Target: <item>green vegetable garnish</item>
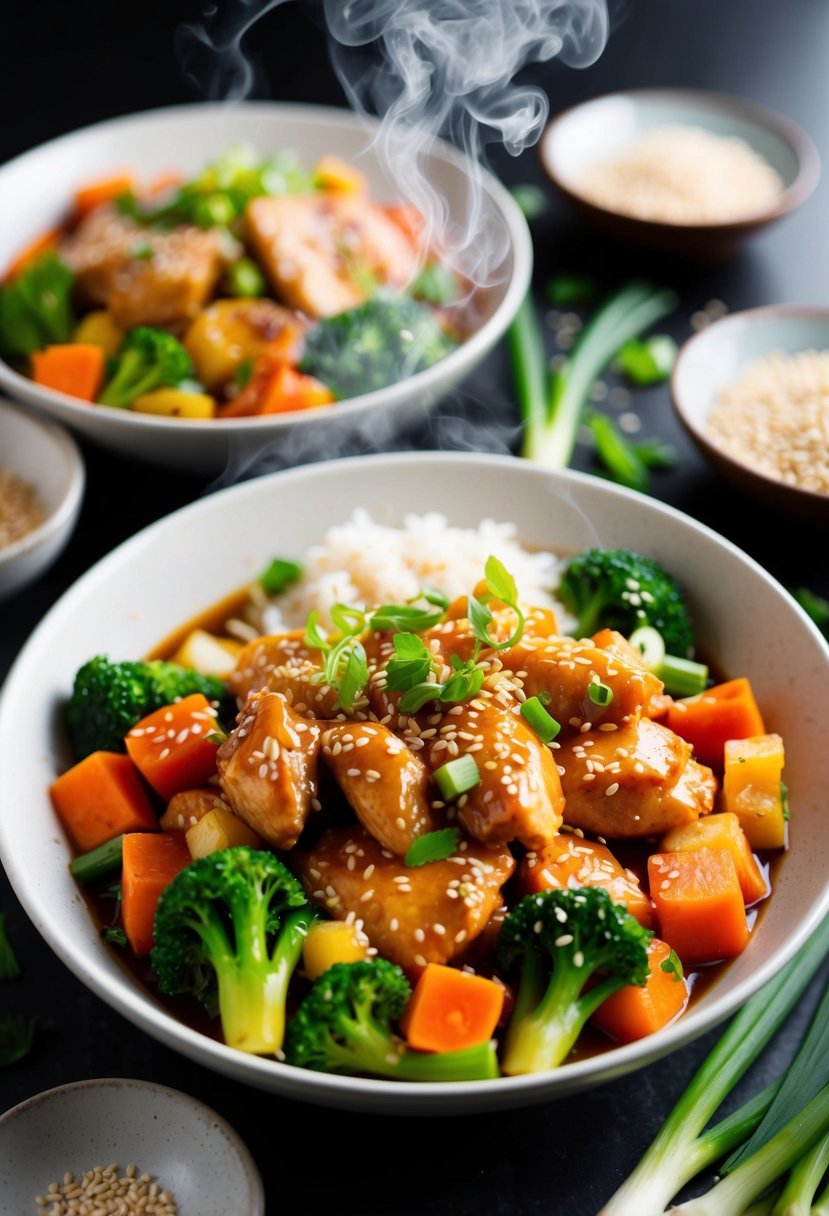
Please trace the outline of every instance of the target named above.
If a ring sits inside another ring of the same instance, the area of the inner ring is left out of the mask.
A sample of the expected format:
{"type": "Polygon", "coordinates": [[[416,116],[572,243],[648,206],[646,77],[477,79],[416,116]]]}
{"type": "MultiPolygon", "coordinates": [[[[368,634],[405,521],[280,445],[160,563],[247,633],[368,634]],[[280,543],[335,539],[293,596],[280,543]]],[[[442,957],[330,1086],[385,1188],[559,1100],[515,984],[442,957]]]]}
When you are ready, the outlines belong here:
{"type": "Polygon", "coordinates": [[[562,274],[555,277],[547,283],[545,291],[548,300],[555,308],[568,308],[576,306],[586,306],[596,303],[600,295],[600,287],[596,280],[590,276],[577,274],[562,274]]]}
{"type": "Polygon", "coordinates": [[[480,772],[473,756],[466,754],[450,761],[435,770],[433,776],[444,800],[451,801],[472,789],[481,782],[480,772]]]}
{"type": "Polygon", "coordinates": [[[230,294],[236,297],[248,298],[259,297],[266,293],[267,285],[263,274],[259,267],[252,259],[242,258],[231,264],[227,271],[227,277],[230,294]]]}
{"type": "Polygon", "coordinates": [[[5,915],[0,912],[0,981],[8,981],[18,978],[21,974],[21,969],[10,942],[6,928],[5,915]]]}
{"type": "Polygon", "coordinates": [[[337,692],[336,708],[352,711],[356,700],[363,691],[368,681],[369,672],[366,652],[357,635],[365,629],[365,615],[361,610],[344,605],[338,604],[331,609],[331,615],[341,634],[339,641],[333,642],[319,629],[317,612],[312,612],[306,623],[304,641],[306,645],[323,653],[323,669],[314,679],[325,683],[337,692]]]}
{"type": "Polygon", "coordinates": [[[116,408],[128,408],[136,397],[160,387],[176,386],[193,375],[193,363],[188,353],[176,338],[162,330],[149,327],[137,327],[128,332],[116,356],[112,372],[98,399],[99,403],[116,408]]]}
{"type": "Polygon", "coordinates": [[[672,975],[675,981],[680,982],[684,981],[684,971],[679,957],[675,951],[671,948],[668,958],[664,960],[660,965],[660,969],[664,972],[672,975]]]}
{"type": "Polygon", "coordinates": [[[659,632],[653,626],[645,625],[638,628],[631,633],[628,642],[641,655],[643,663],[649,670],[656,672],[661,666],[665,658],[666,652],[664,640],[659,632]]]}
{"type": "Polygon", "coordinates": [[[459,828],[449,827],[427,833],[419,837],[411,844],[404,857],[404,865],[413,868],[445,860],[452,856],[456,853],[460,835],[459,828]]]}
{"type": "Polygon", "coordinates": [[[30,1051],[33,1043],[36,1024],[36,1017],[28,1017],[18,1014],[11,1014],[0,1020],[0,1067],[8,1066],[24,1058],[30,1051]]]}
{"type": "Polygon", "coordinates": [[[694,696],[704,691],[708,685],[708,667],[704,664],[680,657],[666,654],[656,673],[663,682],[666,690],[671,696],[682,697],[694,696]]]}
{"type": "Polygon", "coordinates": [[[107,944],[123,948],[127,946],[127,939],[124,930],[116,926],[107,926],[102,932],[102,938],[107,944]]]}
{"type": "Polygon", "coordinates": [[[71,271],[54,252],[46,252],[20,271],[10,282],[0,287],[0,354],[7,359],[23,359],[34,351],[48,345],[66,343],[71,339],[76,324],[70,300],[75,278],[71,271]]]}
{"type": "Polygon", "coordinates": [[[633,339],[625,343],[620,349],[616,358],[624,374],[637,386],[647,386],[661,382],[668,378],[673,368],[678,350],[676,342],[670,336],[662,334],[652,336],[644,340],[633,339]]]}
{"type": "Polygon", "coordinates": [[[303,573],[303,566],[289,559],[283,558],[274,558],[262,572],[259,577],[260,584],[269,595],[279,595],[289,586],[298,581],[303,573]]]}
{"type": "Polygon", "coordinates": [[[678,455],[676,449],[670,444],[665,442],[658,438],[653,438],[637,441],[632,444],[633,450],[641,461],[648,469],[661,470],[667,470],[675,467],[678,461],[678,455]]]}
{"type": "Polygon", "coordinates": [[[521,715],[542,742],[546,744],[552,742],[560,732],[561,726],[545,708],[540,696],[533,696],[526,699],[520,706],[521,715]]]}
{"type": "Polygon", "coordinates": [[[649,487],[648,469],[635,448],[625,436],[612,418],[591,409],[585,413],[585,420],[593,435],[596,456],[612,480],[617,483],[645,494],[649,487]]]}
{"type": "Polygon", "coordinates": [[[441,306],[450,304],[456,300],[458,295],[458,281],[450,268],[440,263],[429,263],[422,269],[412,285],[412,293],[416,298],[421,299],[432,305],[441,306]]]}
{"type": "Polygon", "coordinates": [[[602,707],[606,707],[612,703],[614,695],[612,688],[594,677],[590,682],[587,690],[589,699],[596,705],[602,707]]]}
{"type": "MultiPolygon", "coordinates": [[[[401,632],[393,636],[392,643],[395,653],[388,661],[386,667],[386,688],[392,691],[406,691],[427,681],[432,669],[433,656],[427,646],[416,634],[401,632]]],[[[434,685],[435,695],[439,690],[438,686],[434,685]]]]}
{"type": "Polygon", "coordinates": [[[121,870],[123,849],[123,833],[113,839],[75,858],[70,865],[70,871],[77,880],[85,885],[94,884],[121,870]]]}

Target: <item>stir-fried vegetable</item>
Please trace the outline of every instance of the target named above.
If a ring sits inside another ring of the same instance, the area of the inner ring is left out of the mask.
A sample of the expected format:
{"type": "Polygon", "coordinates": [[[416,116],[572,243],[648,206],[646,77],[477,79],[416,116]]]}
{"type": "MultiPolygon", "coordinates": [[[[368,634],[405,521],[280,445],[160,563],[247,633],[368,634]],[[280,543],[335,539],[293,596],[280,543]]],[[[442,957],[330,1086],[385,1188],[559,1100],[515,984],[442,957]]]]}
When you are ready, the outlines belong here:
{"type": "Polygon", "coordinates": [[[50,250],[26,266],[9,282],[0,288],[0,353],[6,358],[21,359],[48,345],[64,343],[71,338],[75,323],[71,302],[71,294],[74,280],[72,273],[56,254],[50,250]]]}

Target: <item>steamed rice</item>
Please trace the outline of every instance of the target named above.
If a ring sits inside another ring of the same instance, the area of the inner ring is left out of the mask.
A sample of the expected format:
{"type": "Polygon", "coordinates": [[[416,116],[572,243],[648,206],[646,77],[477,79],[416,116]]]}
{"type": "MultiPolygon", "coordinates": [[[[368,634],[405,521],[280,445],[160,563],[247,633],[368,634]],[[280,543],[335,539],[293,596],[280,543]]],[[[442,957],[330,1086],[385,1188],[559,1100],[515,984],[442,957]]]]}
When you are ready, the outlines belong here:
{"type": "Polygon", "coordinates": [[[331,627],[330,609],[336,602],[363,607],[410,600],[425,588],[434,588],[452,599],[469,593],[483,577],[486,559],[493,553],[515,578],[520,598],[527,604],[553,608],[563,629],[574,623],[550,592],[560,582],[561,562],[553,553],[529,551],[517,542],[515,525],[484,519],[475,530],[449,526],[446,517],[437,513],[406,516],[401,528],[379,524],[364,510],[358,508],[347,522],[330,528],[321,544],[312,547],[304,557],[302,578],[274,601],[256,586],[245,618],[254,633],[275,633],[303,626],[312,611],[317,611],[323,627],[331,627]]]}

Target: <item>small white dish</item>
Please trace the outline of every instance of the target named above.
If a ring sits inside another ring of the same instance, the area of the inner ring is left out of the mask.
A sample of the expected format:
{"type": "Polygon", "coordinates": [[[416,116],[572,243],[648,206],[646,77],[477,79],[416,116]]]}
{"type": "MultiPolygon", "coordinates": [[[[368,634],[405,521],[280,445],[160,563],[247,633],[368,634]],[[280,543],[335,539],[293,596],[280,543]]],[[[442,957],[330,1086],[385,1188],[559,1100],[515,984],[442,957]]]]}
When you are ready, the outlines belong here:
{"type": "Polygon", "coordinates": [[[0,467],[16,474],[35,488],[46,509],[46,517],[41,524],[11,545],[0,548],[0,600],[19,590],[44,572],[58,557],[67,543],[77,521],[85,484],[85,467],[78,447],[68,432],[54,423],[35,416],[0,398],[0,467]]]}
{"type": "MultiPolygon", "coordinates": [[[[526,220],[509,192],[487,171],[476,169],[480,184],[480,223],[488,241],[502,253],[496,260],[493,285],[481,293],[482,325],[438,364],[386,388],[346,400],[331,407],[269,416],[214,420],[192,420],[160,417],[92,405],[38,385],[0,359],[0,388],[41,409],[93,442],[134,459],[208,475],[221,472],[231,460],[235,467],[249,467],[259,455],[278,453],[282,463],[298,463],[323,451],[334,455],[345,438],[356,434],[379,444],[402,426],[421,418],[478,365],[506,330],[526,294],[532,270],[532,245],[526,220]]],[[[0,270],[37,235],[56,227],[64,218],[75,187],[127,165],[144,181],[171,170],[192,176],[234,144],[248,143],[264,155],[282,148],[294,149],[309,167],[329,152],[355,164],[367,176],[374,198],[392,203],[400,197],[382,166],[377,122],[335,108],[258,102],[177,106],[110,120],[72,133],[38,147],[0,168],[0,196],[3,200],[3,222],[0,231],[0,270]]],[[[471,205],[471,163],[460,152],[439,139],[424,156],[423,171],[445,201],[449,222],[460,226],[471,205]]]]}
{"type": "Polygon", "coordinates": [[[734,313],[706,327],[686,341],[679,353],[671,378],[671,396],[676,413],[690,437],[715,469],[739,490],[771,506],[813,524],[829,525],[829,495],[786,483],[769,476],[750,463],[740,462],[718,444],[707,432],[708,417],[721,391],[744,373],[751,364],[774,352],[794,354],[811,350],[829,351],[829,310],[809,306],[779,305],[752,309],[734,313]]]}
{"type": "Polygon", "coordinates": [[[41,935],[82,982],[137,1027],[204,1066],[270,1092],[329,1106],[402,1115],[474,1113],[548,1101],[623,1075],[675,1050],[721,1022],[788,961],[829,910],[829,855],[824,774],[818,760],[826,746],[824,703],[829,677],[829,652],[818,630],[781,586],[738,548],[688,517],[653,499],[576,472],[553,473],[513,457],[417,452],[318,463],[255,480],[206,497],[143,530],[95,565],[72,587],[33,632],[6,681],[0,701],[0,855],[15,892],[41,935]],[[174,630],[252,579],[276,553],[302,560],[308,548],[360,506],[384,523],[400,524],[407,513],[442,512],[454,526],[475,527],[485,518],[512,521],[523,544],[570,553],[591,545],[631,549],[662,561],[686,588],[700,639],[725,674],[750,678],[769,728],[784,736],[792,813],[791,848],[779,865],[772,897],[747,948],[677,1022],[648,1038],[567,1064],[549,1073],[452,1084],[398,1082],[309,1071],[236,1051],[180,1020],[143,987],[102,940],[69,870],[70,848],[49,800],[48,785],[70,761],[58,706],[68,697],[76,669],[96,653],[123,660],[147,653],[174,630]]]}
{"type": "Polygon", "coordinates": [[[638,89],[607,94],[573,106],[551,120],[539,145],[540,161],[553,184],[585,221],[615,239],[659,250],[684,259],[714,261],[727,257],[744,238],[797,207],[812,193],[820,174],[819,155],[809,136],[788,119],[743,98],[704,90],[674,89],[638,89]],[[596,163],[614,158],[645,132],[660,127],[677,125],[700,128],[714,135],[740,138],[776,170],[783,182],[783,192],[773,204],[740,219],[703,224],[676,224],[642,219],[606,208],[584,197],[580,184],[585,171],[596,163]]]}
{"type": "Polygon", "coordinates": [[[131,1079],[87,1079],[36,1094],[0,1117],[0,1216],[17,1216],[35,1209],[35,1197],[44,1194],[52,1182],[62,1184],[67,1171],[78,1181],[89,1169],[116,1163],[122,1176],[130,1163],[152,1177],[175,1197],[179,1216],[265,1216],[263,1183],[249,1150],[229,1124],[212,1109],[185,1094],[165,1086],[131,1079]]]}

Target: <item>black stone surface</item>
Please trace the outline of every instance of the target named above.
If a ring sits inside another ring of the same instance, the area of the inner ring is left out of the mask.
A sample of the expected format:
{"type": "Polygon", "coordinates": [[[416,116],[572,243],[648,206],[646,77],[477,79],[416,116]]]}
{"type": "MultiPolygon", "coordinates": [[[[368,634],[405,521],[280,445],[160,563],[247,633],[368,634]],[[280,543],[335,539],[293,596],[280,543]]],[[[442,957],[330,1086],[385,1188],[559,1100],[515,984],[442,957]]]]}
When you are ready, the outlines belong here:
{"type": "MultiPolygon", "coordinates": [[[[124,1021],[70,975],[31,926],[2,877],[0,901],[26,974],[18,983],[0,987],[0,1016],[11,1008],[38,1013],[41,1028],[30,1058],[0,1073],[0,1111],[47,1087],[86,1077],[120,1075],[156,1080],[185,1090],[215,1106],[246,1138],[267,1182],[269,1211],[291,1216],[329,1212],[366,1216],[594,1216],[636,1160],[715,1037],[710,1035],[636,1075],[566,1101],[524,1111],[444,1120],[389,1119],[340,1114],[298,1105],[232,1083],[167,1050],[124,1021]],[[296,1165],[306,1149],[310,1167],[296,1165]]],[[[616,17],[610,44],[598,63],[581,73],[552,67],[530,74],[548,88],[553,112],[584,97],[623,87],[658,85],[702,86],[741,94],[786,112],[810,132],[824,157],[829,157],[829,8],[823,0],[636,0],[616,17]]],[[[0,147],[2,161],[52,136],[115,114],[194,99],[177,63],[173,34],[179,22],[199,18],[196,5],[147,0],[140,7],[97,0],[9,5],[3,18],[0,147]]],[[[689,314],[715,296],[733,309],[776,302],[829,303],[829,243],[825,232],[829,187],[825,183],[799,213],[757,239],[734,261],[720,268],[684,272],[609,248],[575,226],[557,204],[534,226],[538,286],[556,271],[597,269],[608,279],[641,270],[679,286],[683,300],[673,328],[678,338],[687,335],[689,314]]],[[[87,450],[89,485],[81,522],[64,556],[37,585],[0,606],[0,677],[44,613],[87,567],[142,526],[210,490],[201,479],[149,470],[91,449],[87,450]]],[[[633,408],[643,417],[642,435],[658,434],[678,446],[679,467],[654,478],[653,493],[728,536],[788,585],[807,584],[829,595],[826,534],[789,521],[740,496],[719,482],[679,431],[664,386],[637,396],[633,408]]],[[[251,42],[273,98],[340,103],[343,95],[328,65],[325,41],[309,4],[291,4],[270,13],[251,42]]],[[[498,350],[458,396],[438,410],[428,433],[400,437],[399,446],[502,449],[514,439],[515,413],[504,351],[498,350]]],[[[785,1066],[814,996],[813,992],[754,1072],[746,1093],[758,1089],[785,1066]]],[[[507,182],[543,181],[532,150],[519,160],[496,156],[496,168],[507,182]]],[[[2,806],[3,815],[26,814],[26,807],[2,806]]]]}

